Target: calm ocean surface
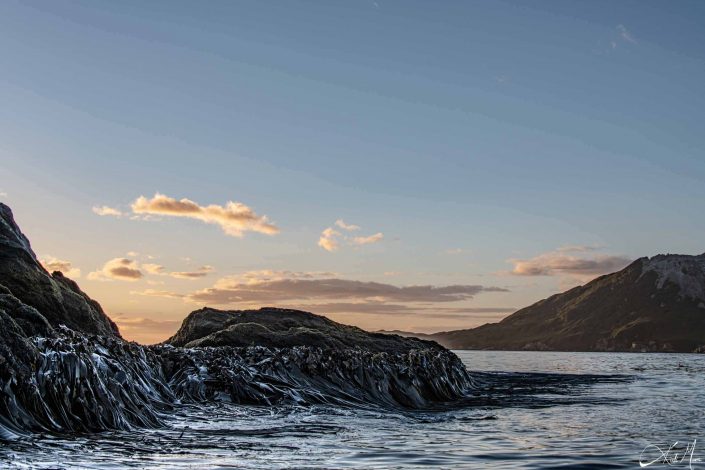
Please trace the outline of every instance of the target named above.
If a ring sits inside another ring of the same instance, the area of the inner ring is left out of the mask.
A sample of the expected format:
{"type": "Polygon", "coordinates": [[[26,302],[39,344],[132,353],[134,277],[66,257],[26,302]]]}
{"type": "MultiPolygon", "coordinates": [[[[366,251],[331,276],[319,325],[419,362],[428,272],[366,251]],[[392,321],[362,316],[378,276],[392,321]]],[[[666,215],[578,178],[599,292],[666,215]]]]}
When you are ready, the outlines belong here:
{"type": "MultiPolygon", "coordinates": [[[[639,468],[640,453],[649,443],[665,449],[678,441],[679,445],[696,441],[692,468],[705,468],[696,458],[705,459],[705,356],[687,354],[639,354],[458,351],[469,370],[476,372],[487,399],[470,408],[445,412],[402,413],[328,408],[264,408],[221,405],[187,409],[173,419],[171,430],[108,433],[71,439],[41,437],[30,443],[5,444],[0,450],[0,468],[339,468],[343,467],[376,468],[639,468]]],[[[652,447],[642,458],[651,461],[660,454],[652,447]]],[[[687,461],[671,467],[688,468],[687,461]]]]}

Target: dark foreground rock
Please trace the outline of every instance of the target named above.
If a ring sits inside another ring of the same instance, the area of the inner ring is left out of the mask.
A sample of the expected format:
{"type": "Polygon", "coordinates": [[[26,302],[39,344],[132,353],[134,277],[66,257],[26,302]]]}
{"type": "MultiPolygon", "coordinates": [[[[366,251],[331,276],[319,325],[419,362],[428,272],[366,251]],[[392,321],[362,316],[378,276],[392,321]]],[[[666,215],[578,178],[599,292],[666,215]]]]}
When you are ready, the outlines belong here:
{"type": "Polygon", "coordinates": [[[143,346],[122,340],[115,325],[104,313],[100,306],[60,273],[49,274],[40,265],[7,206],[0,204],[0,440],[16,439],[33,432],[69,433],[162,426],[166,416],[185,404],[218,401],[259,405],[333,404],[341,406],[432,408],[457,402],[471,390],[473,383],[460,359],[434,342],[369,333],[305,312],[271,309],[227,313],[204,308],[190,315],[169,345],[143,346]]]}
{"type": "Polygon", "coordinates": [[[182,348],[164,345],[146,347],[111,336],[90,336],[62,327],[55,329],[50,337],[26,337],[19,326],[4,312],[0,312],[3,341],[0,345],[0,439],[12,439],[30,432],[80,432],[160,426],[166,414],[187,403],[218,401],[257,405],[297,405],[334,404],[340,406],[373,406],[420,409],[449,405],[467,395],[472,386],[472,381],[461,361],[450,351],[439,349],[412,350],[406,353],[378,353],[357,349],[334,350],[303,346],[288,348],[269,348],[258,346],[244,348],[222,347],[182,348]]]}

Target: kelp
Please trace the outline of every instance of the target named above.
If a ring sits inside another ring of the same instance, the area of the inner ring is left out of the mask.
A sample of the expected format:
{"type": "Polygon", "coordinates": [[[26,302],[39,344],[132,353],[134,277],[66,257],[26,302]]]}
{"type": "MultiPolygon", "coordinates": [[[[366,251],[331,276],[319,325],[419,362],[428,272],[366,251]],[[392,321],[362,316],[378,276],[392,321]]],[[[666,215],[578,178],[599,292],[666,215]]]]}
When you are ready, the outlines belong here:
{"type": "Polygon", "coordinates": [[[412,350],[407,353],[374,353],[359,349],[334,350],[303,346],[290,348],[226,347],[179,348],[167,345],[143,346],[114,337],[86,335],[61,326],[50,336],[21,339],[22,358],[13,356],[17,349],[6,346],[0,359],[0,439],[13,439],[30,432],[70,433],[163,426],[167,415],[183,404],[217,401],[264,406],[295,404],[299,405],[332,404],[340,406],[372,406],[419,409],[443,406],[466,397],[474,383],[459,358],[451,352],[437,349],[412,350]]]}

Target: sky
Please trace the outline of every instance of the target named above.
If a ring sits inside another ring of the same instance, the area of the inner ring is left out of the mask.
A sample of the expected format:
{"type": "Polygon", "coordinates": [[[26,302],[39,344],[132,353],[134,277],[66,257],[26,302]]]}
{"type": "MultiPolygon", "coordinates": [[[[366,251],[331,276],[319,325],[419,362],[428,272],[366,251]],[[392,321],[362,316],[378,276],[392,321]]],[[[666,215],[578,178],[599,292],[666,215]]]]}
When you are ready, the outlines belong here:
{"type": "Polygon", "coordinates": [[[171,336],[187,313],[203,306],[232,309],[274,306],[301,308],[362,328],[430,332],[472,327],[496,321],[531,303],[621,268],[636,258],[663,253],[701,254],[705,249],[705,132],[705,3],[698,1],[463,1],[189,2],[7,1],[0,3],[0,200],[9,205],[45,267],[66,272],[116,320],[126,338],[153,343],[171,336]]]}

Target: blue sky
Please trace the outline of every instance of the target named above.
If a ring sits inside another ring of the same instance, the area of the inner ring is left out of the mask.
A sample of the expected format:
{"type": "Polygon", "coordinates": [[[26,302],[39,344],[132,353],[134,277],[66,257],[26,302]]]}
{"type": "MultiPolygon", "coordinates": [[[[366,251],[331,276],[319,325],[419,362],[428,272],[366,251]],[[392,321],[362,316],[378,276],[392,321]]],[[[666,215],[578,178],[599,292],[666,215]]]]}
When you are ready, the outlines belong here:
{"type": "MultiPolygon", "coordinates": [[[[149,288],[183,296],[212,287],[221,279],[261,270],[333,274],[335,279],[379,282],[391,286],[493,285],[510,291],[480,293],[457,304],[456,317],[417,311],[392,315],[361,313],[387,298],[346,299],[366,306],[330,314],[333,318],[369,328],[394,327],[431,331],[485,323],[490,315],[463,309],[519,308],[627,260],[663,252],[701,253],[705,194],[705,93],[705,3],[684,1],[592,2],[377,2],[1,2],[0,8],[0,189],[40,255],[67,261],[82,271],[79,283],[138,334],[141,320],[176,322],[196,304],[190,299],[139,295],[149,288]],[[228,236],[215,225],[183,217],[100,217],[91,208],[105,205],[127,213],[138,196],[153,197],[156,192],[205,205],[239,201],[280,228],[276,236],[247,231],[242,238],[228,236]],[[134,282],[87,279],[109,260],[124,257],[139,268],[151,260],[179,272],[208,264],[213,271],[191,282],[163,276],[149,284],[147,275],[134,282]],[[322,232],[340,218],[361,228],[354,233],[339,229],[340,249],[331,253],[316,245],[322,232]],[[355,246],[354,237],[383,233],[379,242],[355,246]],[[517,270],[517,261],[532,261],[531,270],[517,270]]],[[[279,302],[304,306],[320,301],[322,314],[331,300],[313,297],[279,302]]]]}

